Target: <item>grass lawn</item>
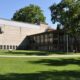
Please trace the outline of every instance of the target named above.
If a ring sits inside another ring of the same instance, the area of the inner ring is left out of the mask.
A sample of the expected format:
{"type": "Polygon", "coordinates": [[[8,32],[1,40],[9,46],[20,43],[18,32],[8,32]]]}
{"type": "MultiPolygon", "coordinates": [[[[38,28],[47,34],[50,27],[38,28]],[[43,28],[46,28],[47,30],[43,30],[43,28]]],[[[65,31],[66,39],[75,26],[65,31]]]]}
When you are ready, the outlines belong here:
{"type": "Polygon", "coordinates": [[[80,80],[80,58],[0,58],[0,80],[80,80]]]}
{"type": "MultiPolygon", "coordinates": [[[[0,50],[0,55],[41,55],[39,56],[43,55],[41,56],[45,55],[45,56],[53,54],[68,54],[64,52],[54,52],[44,51],[40,51],[28,50],[11,50],[13,51],[5,50],[0,50]]],[[[69,54],[78,54],[80,53],[67,53],[69,54]]]]}
{"type": "Polygon", "coordinates": [[[0,50],[0,55],[46,55],[51,54],[51,52],[45,51],[39,51],[27,50],[11,50],[13,51],[5,50],[0,50]]]}

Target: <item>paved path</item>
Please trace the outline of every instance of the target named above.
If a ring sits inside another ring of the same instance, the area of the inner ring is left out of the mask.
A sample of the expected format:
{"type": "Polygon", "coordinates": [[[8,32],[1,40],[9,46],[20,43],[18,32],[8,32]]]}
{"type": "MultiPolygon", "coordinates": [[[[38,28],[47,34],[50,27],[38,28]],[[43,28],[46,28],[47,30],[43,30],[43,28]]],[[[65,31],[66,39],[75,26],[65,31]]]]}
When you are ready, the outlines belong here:
{"type": "Polygon", "coordinates": [[[69,58],[79,57],[80,59],[80,55],[55,55],[43,56],[22,56],[18,55],[20,56],[14,55],[0,55],[0,58],[29,58],[33,57],[33,58],[37,57],[41,57],[50,58],[50,57],[55,58],[66,58],[71,57],[69,58]]]}

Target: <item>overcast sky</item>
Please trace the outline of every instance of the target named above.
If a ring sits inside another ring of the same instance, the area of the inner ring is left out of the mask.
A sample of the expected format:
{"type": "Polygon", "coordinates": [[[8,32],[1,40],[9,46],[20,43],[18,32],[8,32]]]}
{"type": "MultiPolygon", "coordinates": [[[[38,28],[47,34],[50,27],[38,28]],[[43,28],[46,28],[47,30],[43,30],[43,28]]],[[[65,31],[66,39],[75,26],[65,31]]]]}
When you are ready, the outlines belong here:
{"type": "Polygon", "coordinates": [[[46,18],[46,22],[51,26],[52,26],[54,29],[56,25],[53,25],[51,21],[51,19],[49,7],[54,3],[58,3],[62,0],[0,0],[0,18],[11,19],[13,15],[16,11],[17,10],[18,10],[23,7],[27,6],[31,4],[35,4],[39,6],[40,6],[43,11],[44,14],[46,18]]]}

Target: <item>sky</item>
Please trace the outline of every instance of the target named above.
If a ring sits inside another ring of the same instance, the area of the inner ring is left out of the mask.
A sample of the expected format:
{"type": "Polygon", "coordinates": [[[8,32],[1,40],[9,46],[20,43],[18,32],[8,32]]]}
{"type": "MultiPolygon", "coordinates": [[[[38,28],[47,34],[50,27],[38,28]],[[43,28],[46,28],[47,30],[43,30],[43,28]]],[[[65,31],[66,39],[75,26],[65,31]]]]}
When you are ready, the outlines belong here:
{"type": "Polygon", "coordinates": [[[56,28],[56,24],[52,24],[51,19],[50,11],[49,8],[52,4],[57,3],[58,3],[62,0],[0,0],[0,18],[9,19],[10,20],[15,12],[21,8],[26,7],[24,6],[29,6],[31,4],[37,5],[40,6],[40,7],[43,11],[43,13],[46,18],[46,23],[49,23],[47,24],[55,29],[56,28]]]}

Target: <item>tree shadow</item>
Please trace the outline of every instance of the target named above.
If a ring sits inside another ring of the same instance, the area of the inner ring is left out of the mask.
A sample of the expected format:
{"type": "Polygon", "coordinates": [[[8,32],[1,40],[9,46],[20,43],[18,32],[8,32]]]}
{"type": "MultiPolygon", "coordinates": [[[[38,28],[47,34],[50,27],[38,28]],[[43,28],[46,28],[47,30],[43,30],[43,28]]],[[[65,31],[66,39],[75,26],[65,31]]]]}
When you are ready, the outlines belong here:
{"type": "Polygon", "coordinates": [[[46,55],[44,56],[54,54],[61,54],[59,55],[63,54],[66,54],[66,52],[58,52],[46,51],[35,51],[30,50],[28,51],[29,50],[25,51],[27,50],[23,51],[18,50],[20,51],[8,51],[4,52],[7,54],[11,54],[22,55],[41,55],[39,56],[43,55],[41,56],[46,55]]]}
{"type": "Polygon", "coordinates": [[[51,66],[63,66],[71,64],[80,65],[80,59],[67,59],[59,58],[61,59],[57,58],[59,59],[41,59],[38,61],[29,61],[30,63],[37,64],[41,64],[51,66]]]}
{"type": "Polygon", "coordinates": [[[26,55],[45,55],[45,56],[49,54],[50,53],[48,53],[45,51],[8,51],[4,53],[10,54],[23,55],[23,54],[26,55]]]}
{"type": "Polygon", "coordinates": [[[42,72],[32,73],[11,73],[3,75],[0,75],[0,80],[80,80],[80,72],[78,71],[40,71],[42,72]]]}

